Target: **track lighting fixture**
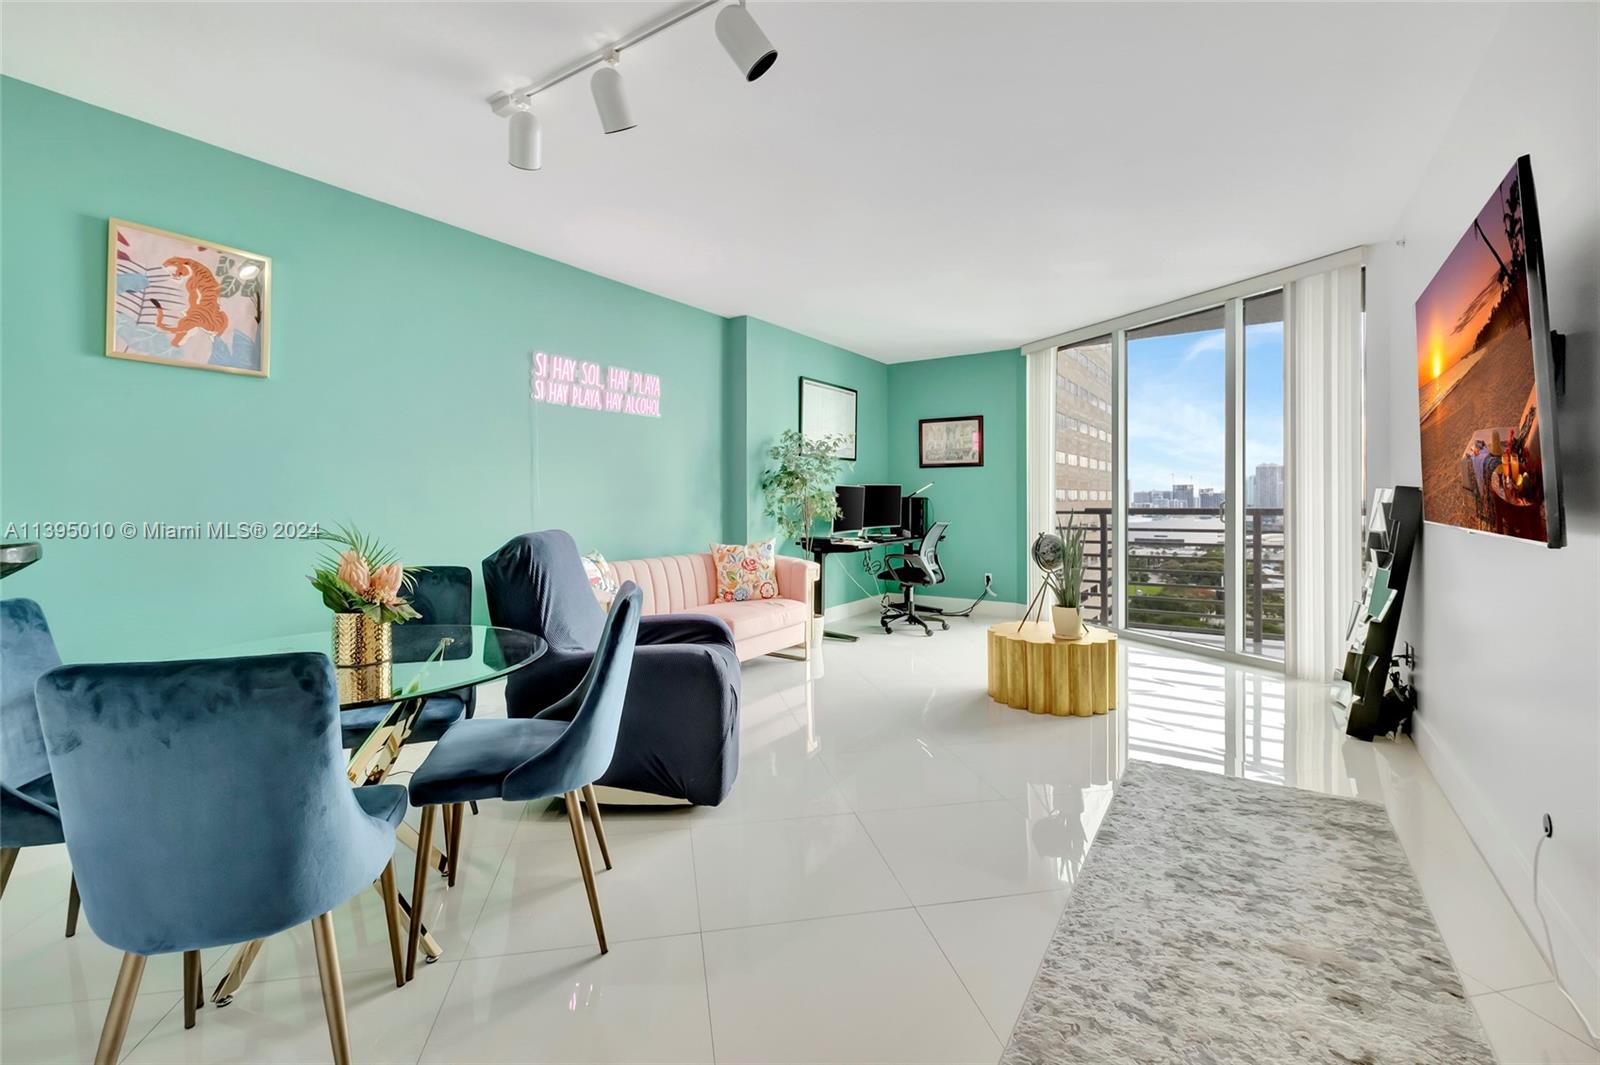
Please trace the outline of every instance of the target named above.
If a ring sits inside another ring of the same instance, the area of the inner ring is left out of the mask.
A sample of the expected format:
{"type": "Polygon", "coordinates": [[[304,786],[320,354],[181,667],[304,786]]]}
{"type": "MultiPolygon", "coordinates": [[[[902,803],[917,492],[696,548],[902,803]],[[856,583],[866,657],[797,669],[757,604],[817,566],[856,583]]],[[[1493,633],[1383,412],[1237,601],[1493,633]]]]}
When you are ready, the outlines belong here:
{"type": "Polygon", "coordinates": [[[610,134],[632,129],[636,124],[631,115],[626,96],[622,77],[617,67],[619,55],[613,48],[608,55],[605,64],[599,67],[591,79],[591,90],[600,119],[603,133],[610,134]]]}
{"type": "MultiPolygon", "coordinates": [[[[617,67],[622,52],[691,17],[721,4],[724,0],[701,0],[630,34],[601,51],[584,58],[540,82],[493,94],[488,101],[494,113],[509,120],[509,164],[523,170],[541,169],[541,126],[531,107],[531,98],[593,67],[599,67],[591,77],[591,90],[604,133],[609,134],[635,128],[622,77],[617,67]]],[[[774,65],[778,53],[746,8],[743,0],[739,0],[719,10],[714,26],[718,40],[747,81],[756,81],[774,65]]]]}
{"type": "Polygon", "coordinates": [[[723,8],[715,19],[715,32],[724,49],[749,83],[755,81],[768,71],[777,60],[777,52],[742,2],[723,8]]]}
{"type": "Polygon", "coordinates": [[[509,149],[508,160],[511,166],[524,170],[536,171],[542,168],[542,133],[539,121],[528,103],[524,102],[509,116],[509,149]]]}

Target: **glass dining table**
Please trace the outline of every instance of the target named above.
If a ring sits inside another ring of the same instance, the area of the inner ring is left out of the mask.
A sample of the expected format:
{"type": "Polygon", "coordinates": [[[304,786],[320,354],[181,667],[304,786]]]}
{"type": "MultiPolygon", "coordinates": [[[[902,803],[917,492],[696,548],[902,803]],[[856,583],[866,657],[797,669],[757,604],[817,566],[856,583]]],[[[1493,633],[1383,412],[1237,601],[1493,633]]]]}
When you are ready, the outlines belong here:
{"type": "MultiPolygon", "coordinates": [[[[440,625],[411,622],[392,628],[392,659],[379,663],[335,667],[341,712],[386,705],[385,713],[363,716],[372,722],[370,730],[351,751],[346,772],[353,786],[382,783],[393,770],[429,698],[502,678],[532,663],[548,649],[542,638],[517,629],[480,625],[440,625]]],[[[291,652],[332,653],[331,628],[215,647],[202,656],[210,658],[249,656],[291,652]]],[[[210,1000],[225,1006],[241,985],[263,942],[256,941],[240,946],[210,1000]]],[[[428,962],[436,961],[443,949],[423,927],[420,942],[428,962]]],[[[430,846],[428,855],[417,857],[442,871],[452,858],[430,846]]],[[[402,823],[396,836],[415,851],[420,842],[414,830],[402,823]]],[[[399,899],[401,921],[408,923],[412,914],[404,896],[399,899]]]]}

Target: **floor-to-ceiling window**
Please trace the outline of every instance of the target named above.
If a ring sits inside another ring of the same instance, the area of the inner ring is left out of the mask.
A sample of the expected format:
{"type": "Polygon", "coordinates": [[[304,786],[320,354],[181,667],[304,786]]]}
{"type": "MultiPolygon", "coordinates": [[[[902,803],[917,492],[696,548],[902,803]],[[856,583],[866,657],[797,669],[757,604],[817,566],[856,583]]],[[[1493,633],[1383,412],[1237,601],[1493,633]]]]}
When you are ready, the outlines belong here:
{"type": "Polygon", "coordinates": [[[1226,582],[1227,386],[1225,307],[1217,306],[1126,332],[1125,561],[1125,626],[1131,630],[1171,636],[1219,648],[1226,647],[1226,600],[1232,592],[1226,582]]]}
{"type": "MultiPolygon", "coordinates": [[[[1286,438],[1293,432],[1285,411],[1285,283],[1327,269],[1334,256],[1041,341],[1028,352],[1049,361],[1051,393],[1047,407],[1030,402],[1030,419],[1049,414],[1049,437],[1030,435],[1030,460],[1049,466],[1049,484],[1030,480],[1032,494],[1050,493],[1047,521],[1073,521],[1087,531],[1083,596],[1086,618],[1155,640],[1267,662],[1283,662],[1286,643],[1286,438]]],[[[1043,397],[1042,381],[1029,391],[1043,397]]]]}
{"type": "Polygon", "coordinates": [[[1112,418],[1112,338],[1108,335],[1061,348],[1056,352],[1053,445],[1053,511],[1057,524],[1073,524],[1085,531],[1085,558],[1082,607],[1086,618],[1111,625],[1115,575],[1114,528],[1112,517],[1113,483],[1112,418]]]}

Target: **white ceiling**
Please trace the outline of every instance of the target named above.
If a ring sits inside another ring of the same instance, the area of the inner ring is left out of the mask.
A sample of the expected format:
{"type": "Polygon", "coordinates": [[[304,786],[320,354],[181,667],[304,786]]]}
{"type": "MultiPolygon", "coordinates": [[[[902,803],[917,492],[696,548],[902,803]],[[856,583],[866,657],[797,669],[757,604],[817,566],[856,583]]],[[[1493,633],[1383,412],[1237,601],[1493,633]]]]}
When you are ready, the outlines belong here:
{"type": "Polygon", "coordinates": [[[700,15],[630,52],[622,65],[639,128],[604,137],[582,76],[537,99],[546,134],[544,171],[524,174],[505,165],[506,127],[483,102],[490,93],[552,71],[679,3],[358,4],[3,4],[0,66],[8,74],[723,315],[750,314],[889,362],[1006,347],[1360,243],[1388,238],[1489,40],[1504,5],[897,3],[755,3],[749,7],[781,53],[767,77],[747,85],[714,40],[711,15],[700,15]]]}

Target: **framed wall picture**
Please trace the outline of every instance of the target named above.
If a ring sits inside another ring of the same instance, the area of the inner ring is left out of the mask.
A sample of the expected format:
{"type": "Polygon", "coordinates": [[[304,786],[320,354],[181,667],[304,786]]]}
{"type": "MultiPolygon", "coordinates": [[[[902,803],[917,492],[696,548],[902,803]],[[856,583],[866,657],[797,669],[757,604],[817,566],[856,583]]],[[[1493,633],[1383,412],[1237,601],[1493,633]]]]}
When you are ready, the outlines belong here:
{"type": "Polygon", "coordinates": [[[983,416],[966,416],[962,417],[919,419],[919,454],[921,468],[980,467],[984,465],[983,416]]]}
{"type": "Polygon", "coordinates": [[[799,378],[799,424],[801,435],[810,438],[833,434],[843,436],[845,441],[836,454],[838,458],[849,461],[857,460],[857,390],[804,377],[799,378]]]}
{"type": "Polygon", "coordinates": [[[106,354],[111,357],[262,377],[268,377],[271,260],[266,256],[113,218],[109,224],[106,324],[106,354]]]}

